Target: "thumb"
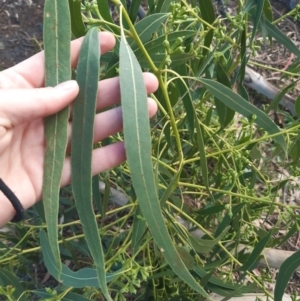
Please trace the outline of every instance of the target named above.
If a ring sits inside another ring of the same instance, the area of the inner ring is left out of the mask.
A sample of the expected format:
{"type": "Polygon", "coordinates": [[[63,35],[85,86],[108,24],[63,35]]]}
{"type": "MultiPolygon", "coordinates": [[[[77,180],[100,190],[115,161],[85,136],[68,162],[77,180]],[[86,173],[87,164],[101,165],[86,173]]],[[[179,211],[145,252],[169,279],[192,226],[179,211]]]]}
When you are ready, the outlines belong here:
{"type": "Polygon", "coordinates": [[[48,116],[58,112],[64,108],[72,102],[78,94],[79,90],[78,84],[75,80],[71,80],[62,83],[55,87],[38,88],[30,89],[6,89],[0,90],[0,119],[8,120],[5,126],[9,127],[19,125],[19,124],[48,116]]]}

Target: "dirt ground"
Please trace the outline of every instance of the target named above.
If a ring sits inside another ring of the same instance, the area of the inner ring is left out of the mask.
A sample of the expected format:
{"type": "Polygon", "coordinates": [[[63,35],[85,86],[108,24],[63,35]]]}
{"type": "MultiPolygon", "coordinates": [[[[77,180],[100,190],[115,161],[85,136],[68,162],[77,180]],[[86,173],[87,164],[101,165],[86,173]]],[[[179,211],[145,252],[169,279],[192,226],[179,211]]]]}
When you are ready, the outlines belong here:
{"type": "MultiPolygon", "coordinates": [[[[42,38],[43,6],[44,0],[0,0],[0,71],[10,67],[20,62],[38,52],[42,47],[42,38]]],[[[255,62],[281,69],[287,68],[293,60],[293,56],[282,47],[275,42],[272,47],[266,46],[259,52],[258,56],[251,59],[255,62]]],[[[300,23],[295,23],[292,19],[281,21],[278,25],[282,31],[294,41],[294,43],[300,47],[300,23]]],[[[273,7],[274,19],[288,12],[288,1],[271,0],[273,7]]],[[[279,74],[259,68],[257,69],[274,84],[279,87],[288,84],[281,79],[279,74]]],[[[297,292],[300,296],[300,273],[295,273],[286,292],[290,293],[297,292]]],[[[286,249],[295,251],[299,248],[298,239],[293,239],[288,242],[286,249]]],[[[234,10],[236,6],[236,0],[230,0],[227,5],[229,12],[234,10]]],[[[300,92],[300,88],[296,87],[294,91],[295,97],[300,92]]],[[[276,276],[276,271],[274,271],[274,279],[276,276]]]]}
{"type": "Polygon", "coordinates": [[[0,0],[0,71],[16,64],[31,56],[40,50],[39,41],[42,41],[42,36],[43,6],[44,0],[0,0]]]}
{"type": "MultiPolygon", "coordinates": [[[[29,57],[41,49],[42,34],[43,8],[44,0],[0,0],[0,70],[8,68],[29,57]]],[[[293,59],[287,51],[276,44],[272,49],[265,49],[260,55],[252,60],[265,63],[267,62],[270,66],[283,68],[293,59]]],[[[293,39],[295,43],[300,45],[300,39],[299,35],[300,25],[295,24],[292,20],[279,23],[279,27],[291,38],[293,39]]],[[[287,0],[272,0],[274,18],[277,18],[288,11],[287,0]]],[[[231,0],[227,5],[228,11],[233,12],[236,6],[236,0],[231,0]]],[[[273,79],[276,81],[276,77],[273,79]]]]}

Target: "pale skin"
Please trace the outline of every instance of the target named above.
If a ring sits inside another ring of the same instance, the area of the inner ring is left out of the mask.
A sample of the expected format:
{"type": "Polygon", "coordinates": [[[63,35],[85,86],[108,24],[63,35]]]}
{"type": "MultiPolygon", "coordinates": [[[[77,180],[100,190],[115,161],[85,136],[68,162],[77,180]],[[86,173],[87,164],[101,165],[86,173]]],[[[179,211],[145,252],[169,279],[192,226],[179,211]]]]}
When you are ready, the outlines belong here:
{"type": "MultiPolygon", "coordinates": [[[[10,188],[20,200],[25,210],[34,205],[42,196],[43,172],[45,144],[44,129],[44,117],[54,114],[72,103],[79,91],[76,81],[69,81],[56,87],[44,87],[44,53],[40,52],[27,60],[11,68],[0,72],[0,177],[10,188]]],[[[92,164],[93,174],[97,174],[121,164],[126,158],[123,141],[93,151],[92,164]]],[[[96,115],[94,131],[94,141],[97,142],[122,130],[122,117],[121,106],[96,115]]],[[[97,110],[104,109],[120,102],[119,78],[113,78],[99,82],[97,101],[97,110]]],[[[15,214],[15,210],[5,196],[0,191],[0,227],[12,219],[15,214]]],[[[101,33],[101,53],[105,53],[113,48],[115,44],[115,38],[110,33],[101,33]]],[[[152,74],[144,73],[144,80],[147,92],[151,93],[157,90],[158,84],[156,77],[152,74]]],[[[71,60],[72,68],[76,67],[82,38],[71,42],[71,60]]],[[[71,183],[70,157],[66,157],[61,182],[61,187],[71,183]]],[[[153,116],[157,110],[156,102],[149,97],[148,102],[149,117],[153,116]]],[[[69,148],[72,124],[71,118],[69,124],[69,148]]]]}

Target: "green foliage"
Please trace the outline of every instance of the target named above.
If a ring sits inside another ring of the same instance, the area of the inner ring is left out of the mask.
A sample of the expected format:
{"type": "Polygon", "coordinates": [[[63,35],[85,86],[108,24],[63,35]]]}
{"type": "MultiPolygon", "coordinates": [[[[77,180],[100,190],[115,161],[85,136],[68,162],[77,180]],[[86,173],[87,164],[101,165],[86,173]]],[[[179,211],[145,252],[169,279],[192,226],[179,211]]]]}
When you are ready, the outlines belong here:
{"type": "Polygon", "coordinates": [[[100,287],[107,300],[111,300],[106,283],[106,277],[104,255],[96,221],[93,210],[92,185],[92,159],[94,126],[97,98],[98,84],[98,80],[100,68],[99,62],[100,58],[100,54],[98,34],[98,29],[95,27],[89,30],[83,41],[78,62],[76,79],[80,89],[79,93],[74,102],[73,113],[72,141],[71,146],[72,149],[71,158],[73,195],[88,246],[95,263],[100,287]]]}
{"type": "MultiPolygon", "coordinates": [[[[68,137],[68,130],[69,108],[67,107],[60,112],[45,119],[45,127],[46,145],[44,169],[43,184],[43,198],[47,228],[51,247],[58,269],[61,270],[61,261],[58,243],[58,237],[57,218],[59,207],[59,197],[60,183],[67,145],[68,137]]],[[[71,36],[71,23],[67,0],[46,0],[44,10],[44,37],[45,59],[45,86],[54,86],[71,78],[70,42],[71,36]]]]}
{"type": "MultiPolygon", "coordinates": [[[[71,152],[73,179],[72,186],[65,187],[58,193],[57,173],[51,172],[44,179],[44,191],[49,197],[28,211],[26,223],[16,226],[9,224],[6,232],[0,232],[0,294],[11,300],[39,299],[44,300],[187,300],[205,300],[211,291],[227,298],[247,293],[260,291],[269,296],[265,283],[271,281],[267,270],[259,276],[251,272],[257,265],[265,248],[281,246],[299,230],[299,218],[296,213],[297,206],[275,201],[281,190],[300,174],[297,164],[300,156],[299,135],[299,122],[286,114],[286,128],[279,128],[267,114],[250,103],[243,82],[245,67],[261,46],[259,35],[269,39],[274,38],[298,57],[288,73],[298,79],[299,50],[276,26],[277,20],[273,21],[269,1],[240,1],[235,15],[222,18],[215,12],[212,1],[148,1],[148,15],[142,20],[134,19],[140,0],[126,8],[117,0],[112,1],[119,7],[120,25],[113,23],[106,1],[46,0],[45,12],[46,85],[54,85],[71,77],[69,45],[71,38],[70,29],[75,38],[86,34],[80,54],[78,66],[74,73],[80,86],[80,93],[74,104],[72,148],[71,152]],[[120,75],[124,131],[101,142],[100,147],[125,139],[127,162],[96,177],[91,178],[91,154],[93,147],[93,133],[97,80],[120,75]],[[157,102],[160,112],[148,123],[147,97],[140,68],[155,73],[159,82],[159,90],[152,96],[157,102]],[[103,55],[99,64],[97,29],[113,31],[117,40],[115,49],[103,55]],[[262,225],[276,213],[275,227],[267,233],[262,225]],[[274,164],[289,170],[290,178],[280,178],[274,164]],[[43,283],[44,266],[53,278],[43,283]],[[47,18],[48,9],[54,10],[57,20],[47,18]],[[280,237],[281,228],[289,229],[286,237],[280,237]],[[99,194],[99,179],[106,184],[99,194]],[[247,27],[249,19],[253,24],[252,29],[247,27]],[[254,220],[262,220],[259,227],[254,220]],[[63,75],[54,78],[60,70],[63,75]]],[[[282,265],[276,285],[279,300],[294,269],[299,257],[297,253],[282,265]]],[[[50,155],[48,166],[61,170],[64,157],[57,159],[50,155]]],[[[67,121],[64,116],[60,121],[55,117],[50,117],[48,128],[56,128],[67,121]]],[[[64,149],[65,138],[52,133],[53,143],[64,149]]],[[[277,108],[281,94],[271,105],[277,108]]]]}
{"type": "Polygon", "coordinates": [[[278,274],[278,279],[279,279],[276,283],[274,294],[275,298],[273,299],[276,301],[281,301],[286,287],[290,278],[295,270],[300,266],[300,251],[296,252],[291,256],[287,259],[285,261],[281,267],[278,274]]]}

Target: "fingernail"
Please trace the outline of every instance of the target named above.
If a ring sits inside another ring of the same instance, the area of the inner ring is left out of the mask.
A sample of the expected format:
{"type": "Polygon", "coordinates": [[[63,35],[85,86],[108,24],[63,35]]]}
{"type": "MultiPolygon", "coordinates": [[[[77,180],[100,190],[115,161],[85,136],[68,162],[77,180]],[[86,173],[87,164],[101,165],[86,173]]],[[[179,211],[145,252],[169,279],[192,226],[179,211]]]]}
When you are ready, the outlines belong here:
{"type": "Polygon", "coordinates": [[[76,81],[74,80],[71,80],[64,82],[56,86],[55,88],[58,89],[66,91],[67,90],[71,90],[75,89],[78,85],[76,81]]]}

